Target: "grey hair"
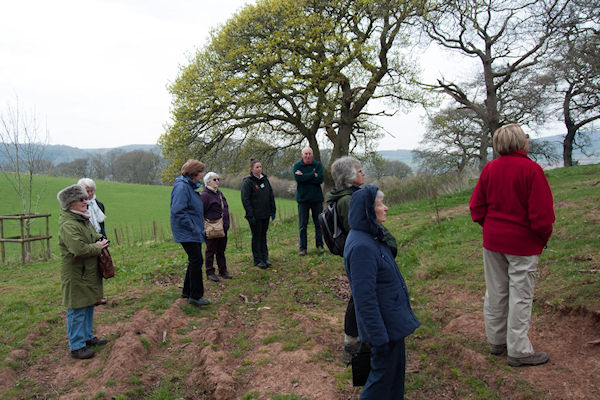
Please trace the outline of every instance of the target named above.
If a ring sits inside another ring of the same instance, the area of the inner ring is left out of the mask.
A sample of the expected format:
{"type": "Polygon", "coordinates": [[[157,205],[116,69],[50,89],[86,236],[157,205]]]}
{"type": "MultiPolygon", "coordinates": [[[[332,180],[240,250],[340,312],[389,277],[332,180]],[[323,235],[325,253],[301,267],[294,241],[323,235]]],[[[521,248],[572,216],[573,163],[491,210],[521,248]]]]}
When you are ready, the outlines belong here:
{"type": "Polygon", "coordinates": [[[375,197],[373,205],[375,209],[375,206],[377,202],[377,200],[379,200],[383,201],[384,195],[384,193],[380,190],[378,189],[375,197]]]}
{"type": "Polygon", "coordinates": [[[211,171],[207,173],[206,173],[203,179],[205,185],[208,185],[208,182],[214,178],[218,178],[220,176],[215,172],[211,171]]]}
{"type": "Polygon", "coordinates": [[[78,180],[77,184],[82,185],[86,188],[90,188],[94,190],[95,191],[96,190],[96,186],[94,181],[92,179],[88,178],[82,178],[78,180]]]}
{"type": "Polygon", "coordinates": [[[352,157],[348,156],[343,156],[334,161],[331,167],[331,171],[332,177],[334,181],[334,185],[336,189],[341,189],[352,186],[352,184],[356,178],[357,174],[356,167],[360,168],[361,166],[360,162],[356,159],[352,157]]]}

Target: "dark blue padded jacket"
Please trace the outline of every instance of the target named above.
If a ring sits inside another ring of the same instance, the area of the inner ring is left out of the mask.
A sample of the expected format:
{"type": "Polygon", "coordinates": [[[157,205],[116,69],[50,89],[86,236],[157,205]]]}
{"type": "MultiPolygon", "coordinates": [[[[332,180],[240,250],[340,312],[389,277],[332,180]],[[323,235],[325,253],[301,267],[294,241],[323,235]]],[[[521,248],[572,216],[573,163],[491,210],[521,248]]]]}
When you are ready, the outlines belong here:
{"type": "Polygon", "coordinates": [[[355,305],[359,335],[362,341],[382,350],[390,343],[400,340],[415,331],[420,325],[410,305],[409,295],[405,281],[399,270],[389,247],[385,244],[383,227],[377,222],[374,205],[378,188],[373,185],[366,185],[363,189],[356,191],[351,197],[348,217],[351,230],[346,240],[344,252],[344,263],[355,305]]]}

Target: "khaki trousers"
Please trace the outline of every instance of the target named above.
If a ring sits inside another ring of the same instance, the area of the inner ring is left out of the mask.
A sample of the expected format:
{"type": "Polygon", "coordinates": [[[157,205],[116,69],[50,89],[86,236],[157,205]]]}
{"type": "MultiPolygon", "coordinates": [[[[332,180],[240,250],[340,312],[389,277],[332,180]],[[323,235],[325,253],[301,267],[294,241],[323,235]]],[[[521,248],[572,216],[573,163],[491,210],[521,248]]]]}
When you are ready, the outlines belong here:
{"type": "Polygon", "coordinates": [[[530,326],[532,307],[539,255],[525,256],[519,256],[496,252],[485,249],[483,254],[486,286],[486,291],[484,303],[484,316],[487,339],[490,344],[501,345],[506,343],[508,356],[517,358],[529,356],[535,352],[528,337],[530,326]]]}

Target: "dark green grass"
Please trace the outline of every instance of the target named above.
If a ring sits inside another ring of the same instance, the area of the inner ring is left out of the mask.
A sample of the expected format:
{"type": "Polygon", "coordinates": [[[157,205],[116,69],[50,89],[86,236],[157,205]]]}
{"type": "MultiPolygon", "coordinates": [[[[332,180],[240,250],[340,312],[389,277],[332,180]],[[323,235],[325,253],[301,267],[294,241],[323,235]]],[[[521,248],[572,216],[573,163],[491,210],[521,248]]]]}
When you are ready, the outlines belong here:
{"type": "MultiPolygon", "coordinates": [[[[490,358],[489,371],[478,371],[458,359],[459,355],[451,347],[454,342],[487,357],[486,344],[443,332],[442,327],[457,316],[477,311],[485,290],[481,252],[481,227],[471,221],[466,208],[470,191],[433,200],[397,205],[390,208],[387,225],[398,241],[400,251],[396,260],[407,282],[414,310],[423,325],[406,341],[410,356],[419,362],[419,372],[407,375],[407,399],[446,398],[449,393],[458,398],[496,399],[503,398],[496,386],[485,381],[485,374],[498,373],[500,377],[508,377],[525,399],[543,399],[543,391],[522,380],[500,360],[490,358]],[[443,296],[458,291],[469,301],[455,301],[443,296]]],[[[259,345],[278,342],[284,350],[308,349],[315,345],[313,338],[332,333],[330,325],[320,320],[323,314],[339,316],[339,325],[333,334],[341,339],[345,302],[339,298],[331,284],[337,276],[344,274],[342,259],[327,253],[321,254],[314,249],[312,228],[309,224],[309,254],[305,258],[297,255],[297,222],[294,214],[283,218],[276,218],[269,231],[269,249],[274,268],[264,271],[253,266],[250,251],[250,235],[246,228],[240,231],[237,240],[230,239],[227,254],[230,269],[234,276],[217,295],[211,283],[206,283],[207,296],[214,304],[202,309],[184,305],[183,312],[194,318],[218,318],[220,308],[226,308],[234,315],[244,315],[248,328],[233,337],[227,352],[241,364],[238,373],[242,378],[250,366],[244,364],[245,356],[254,349],[249,344],[251,329],[262,317],[275,327],[259,345]],[[313,328],[307,329],[299,321],[301,316],[315,321],[313,328]],[[269,307],[269,312],[258,311],[262,307],[269,307]],[[240,293],[250,302],[241,301],[240,293]]],[[[540,303],[568,309],[582,307],[599,311],[600,275],[586,272],[595,269],[600,261],[599,243],[600,166],[585,166],[550,171],[548,175],[556,203],[557,219],[554,234],[540,261],[540,277],[536,290],[536,312],[543,312],[540,303]]],[[[29,361],[3,363],[19,372],[36,363],[43,353],[65,351],[64,324],[65,311],[60,302],[59,261],[23,265],[15,263],[3,266],[0,281],[0,324],[3,328],[0,343],[0,359],[4,360],[10,351],[19,347],[28,336],[32,343],[29,361]]],[[[117,266],[116,277],[105,282],[105,293],[110,300],[105,313],[98,314],[97,324],[110,324],[127,320],[143,307],[159,315],[177,299],[186,266],[185,254],[179,245],[168,242],[144,243],[114,249],[113,253],[117,266]]],[[[166,380],[157,388],[144,388],[131,384],[137,396],[163,398],[170,389],[182,398],[189,394],[185,387],[173,386],[166,380]]],[[[35,397],[41,389],[34,383],[23,380],[3,396],[23,398],[35,397]]],[[[336,374],[336,386],[349,393],[351,389],[351,375],[347,373],[336,374]]],[[[323,352],[322,360],[338,365],[337,354],[323,352]]],[[[186,370],[172,370],[173,375],[185,376],[186,370]]],[[[163,194],[168,196],[170,188],[162,188],[163,194]]],[[[289,209],[296,209],[293,201],[289,209]]]]}
{"type": "MultiPolygon", "coordinates": [[[[98,199],[105,204],[107,218],[105,223],[108,237],[112,242],[113,249],[117,244],[116,235],[121,246],[144,245],[155,237],[160,240],[170,240],[171,234],[169,217],[171,186],[139,185],[98,180],[96,193],[98,199]]],[[[50,235],[53,237],[50,242],[51,251],[56,257],[58,253],[58,242],[57,238],[58,226],[59,206],[56,196],[59,190],[69,185],[76,183],[77,179],[36,175],[34,179],[34,192],[40,196],[34,211],[40,214],[51,214],[49,221],[50,235]]],[[[21,200],[4,176],[0,174],[0,215],[23,214],[21,200]]],[[[234,224],[233,233],[239,230],[247,230],[240,194],[238,190],[223,188],[223,193],[227,199],[234,224]]],[[[279,219],[289,219],[296,215],[297,202],[286,199],[276,199],[279,219]]],[[[7,242],[5,246],[8,262],[20,262],[21,244],[7,242]]],[[[18,221],[4,221],[4,237],[19,236],[20,228],[18,221]]],[[[32,219],[32,235],[46,235],[46,223],[45,218],[32,219]]],[[[46,245],[45,240],[32,243],[34,256],[39,257],[46,245]]]]}

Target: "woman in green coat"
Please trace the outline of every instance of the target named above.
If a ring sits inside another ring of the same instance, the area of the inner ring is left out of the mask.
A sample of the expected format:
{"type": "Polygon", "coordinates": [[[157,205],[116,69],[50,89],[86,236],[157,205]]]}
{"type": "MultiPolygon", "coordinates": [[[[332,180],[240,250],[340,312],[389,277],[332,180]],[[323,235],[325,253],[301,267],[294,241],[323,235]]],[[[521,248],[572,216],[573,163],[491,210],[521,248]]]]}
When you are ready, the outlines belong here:
{"type": "Polygon", "coordinates": [[[108,242],[101,234],[97,233],[90,222],[90,216],[87,206],[88,195],[85,188],[80,185],[71,185],[60,191],[57,195],[61,208],[59,219],[59,246],[61,253],[61,283],[63,304],[67,309],[67,334],[72,357],[78,359],[85,359],[93,357],[95,353],[91,346],[104,345],[108,341],[93,336],[93,316],[95,303],[103,297],[103,282],[98,270],[98,258],[102,249],[108,246],[108,242]]]}

